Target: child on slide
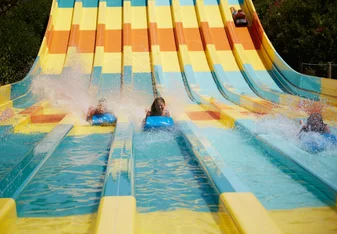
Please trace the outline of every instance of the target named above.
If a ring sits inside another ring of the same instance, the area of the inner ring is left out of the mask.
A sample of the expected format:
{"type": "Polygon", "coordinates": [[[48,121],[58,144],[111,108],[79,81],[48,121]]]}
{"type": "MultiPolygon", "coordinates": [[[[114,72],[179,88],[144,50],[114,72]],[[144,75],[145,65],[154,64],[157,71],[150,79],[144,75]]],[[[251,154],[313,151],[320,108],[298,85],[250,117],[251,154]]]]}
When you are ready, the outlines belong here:
{"type": "MultiPolygon", "coordinates": [[[[308,117],[306,125],[304,124],[299,133],[306,132],[315,132],[323,134],[326,133],[330,133],[330,130],[327,124],[326,125],[323,121],[322,115],[319,113],[313,113],[308,117]]],[[[302,121],[300,121],[300,124],[302,124],[302,121]]]]}
{"type": "Polygon", "coordinates": [[[245,14],[242,9],[237,10],[233,7],[230,8],[232,15],[233,19],[235,20],[240,19],[244,19],[246,18],[245,14]]]}
{"type": "Polygon", "coordinates": [[[97,106],[95,108],[93,107],[89,107],[86,119],[87,121],[91,121],[93,116],[95,115],[109,113],[113,113],[107,109],[107,100],[105,98],[101,98],[98,102],[97,106]]]}
{"type": "Polygon", "coordinates": [[[144,120],[143,119],[143,124],[145,124],[146,120],[147,117],[152,116],[163,116],[170,117],[170,114],[168,110],[167,109],[164,98],[160,97],[156,97],[154,101],[149,110],[146,110],[146,116],[144,120]]]}

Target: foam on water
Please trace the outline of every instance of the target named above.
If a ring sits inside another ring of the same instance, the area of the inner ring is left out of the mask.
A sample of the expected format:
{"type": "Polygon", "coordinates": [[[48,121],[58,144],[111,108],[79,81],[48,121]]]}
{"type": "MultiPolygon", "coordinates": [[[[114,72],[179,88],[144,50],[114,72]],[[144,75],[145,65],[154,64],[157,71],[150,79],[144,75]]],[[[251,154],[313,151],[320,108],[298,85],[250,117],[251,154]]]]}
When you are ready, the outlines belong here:
{"type": "MultiPolygon", "coordinates": [[[[267,115],[256,121],[255,128],[255,132],[262,134],[267,134],[278,135],[287,141],[297,145],[298,147],[305,148],[303,145],[303,137],[307,140],[309,139],[314,142],[323,143],[327,146],[325,150],[319,153],[325,155],[333,153],[337,154],[337,145],[327,141],[325,137],[318,133],[313,132],[303,133],[299,134],[302,127],[306,122],[304,119],[303,123],[296,119],[291,119],[286,117],[282,115],[267,115]]],[[[332,128],[331,131],[332,134],[336,135],[336,130],[332,128]]]]}

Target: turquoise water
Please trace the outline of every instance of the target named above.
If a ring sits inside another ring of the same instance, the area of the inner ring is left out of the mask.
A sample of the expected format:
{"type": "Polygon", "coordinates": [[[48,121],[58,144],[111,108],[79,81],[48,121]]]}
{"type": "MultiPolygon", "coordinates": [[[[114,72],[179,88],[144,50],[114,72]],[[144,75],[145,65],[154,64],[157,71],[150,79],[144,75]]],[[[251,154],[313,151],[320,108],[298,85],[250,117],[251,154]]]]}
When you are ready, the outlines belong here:
{"type": "Polygon", "coordinates": [[[102,189],[109,150],[113,135],[111,134],[96,134],[87,136],[66,137],[61,143],[43,166],[22,192],[17,200],[17,206],[18,216],[23,217],[39,217],[62,216],[85,214],[96,212],[98,207],[102,189]]]}
{"type": "Polygon", "coordinates": [[[261,149],[252,139],[234,130],[227,130],[212,128],[204,128],[200,130],[209,139],[224,159],[227,165],[231,167],[237,175],[241,181],[243,181],[267,209],[290,209],[304,207],[316,207],[330,205],[334,205],[334,202],[324,195],[321,191],[311,184],[303,180],[301,176],[291,171],[261,149]]]}
{"type": "Polygon", "coordinates": [[[146,132],[135,134],[134,139],[135,175],[135,190],[138,212],[144,212],[165,211],[179,209],[188,209],[196,211],[217,211],[218,207],[218,195],[209,182],[208,178],[200,167],[194,156],[189,150],[181,134],[172,132],[161,131],[159,132],[146,132]]]}
{"type": "Polygon", "coordinates": [[[8,134],[2,137],[1,136],[0,151],[0,181],[26,154],[38,144],[45,134],[8,134]]]}

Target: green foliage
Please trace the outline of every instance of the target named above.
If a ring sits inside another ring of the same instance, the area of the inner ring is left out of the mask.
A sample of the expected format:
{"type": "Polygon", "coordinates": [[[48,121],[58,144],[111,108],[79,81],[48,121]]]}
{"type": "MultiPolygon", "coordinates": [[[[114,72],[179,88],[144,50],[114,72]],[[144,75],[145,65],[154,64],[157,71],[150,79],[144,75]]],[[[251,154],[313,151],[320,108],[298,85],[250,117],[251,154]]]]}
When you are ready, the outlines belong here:
{"type": "Polygon", "coordinates": [[[52,0],[31,0],[23,2],[19,1],[17,5],[9,10],[4,14],[0,16],[0,84],[10,83],[21,80],[27,73],[32,65],[39,50],[45,31],[49,16],[52,0]]]}
{"type": "Polygon", "coordinates": [[[337,62],[337,43],[335,39],[337,35],[337,28],[336,0],[304,0],[300,1],[296,0],[256,0],[254,3],[262,24],[269,38],[278,52],[291,67],[298,69],[300,62],[313,63],[325,63],[329,61],[333,61],[337,62]]]}

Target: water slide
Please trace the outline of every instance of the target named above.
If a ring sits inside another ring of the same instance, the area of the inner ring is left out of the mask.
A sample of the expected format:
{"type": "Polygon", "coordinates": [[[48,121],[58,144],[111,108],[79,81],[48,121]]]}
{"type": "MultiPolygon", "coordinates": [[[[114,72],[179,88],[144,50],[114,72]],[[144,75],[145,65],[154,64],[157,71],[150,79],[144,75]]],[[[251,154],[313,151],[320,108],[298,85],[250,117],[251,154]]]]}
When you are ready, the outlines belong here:
{"type": "MultiPolygon", "coordinates": [[[[318,157],[301,150],[295,143],[285,140],[282,134],[257,127],[257,119],[268,114],[282,114],[289,120],[306,117],[306,113],[296,106],[305,98],[328,101],[324,114],[334,125],[336,83],[328,79],[307,76],[296,73],[279,57],[263,31],[251,1],[135,0],[128,1],[114,0],[54,0],[47,29],[39,53],[31,70],[23,81],[0,87],[1,138],[0,197],[0,233],[76,233],[271,233],[335,233],[337,229],[335,203],[337,189],[334,150],[318,157]],[[178,130],[172,133],[142,133],[132,123],[128,111],[119,111],[117,127],[93,127],[86,124],[82,116],[52,103],[50,99],[34,94],[34,81],[46,82],[51,79],[69,87],[68,98],[79,102],[84,93],[96,98],[104,96],[110,101],[121,103],[127,108],[148,107],[156,95],[164,96],[171,108],[178,130]],[[245,10],[249,23],[248,28],[236,28],[230,15],[229,6],[241,7],[245,10]]],[[[291,123],[284,127],[294,127],[291,123]]]]}

